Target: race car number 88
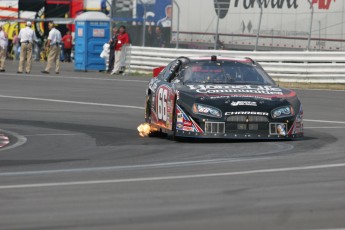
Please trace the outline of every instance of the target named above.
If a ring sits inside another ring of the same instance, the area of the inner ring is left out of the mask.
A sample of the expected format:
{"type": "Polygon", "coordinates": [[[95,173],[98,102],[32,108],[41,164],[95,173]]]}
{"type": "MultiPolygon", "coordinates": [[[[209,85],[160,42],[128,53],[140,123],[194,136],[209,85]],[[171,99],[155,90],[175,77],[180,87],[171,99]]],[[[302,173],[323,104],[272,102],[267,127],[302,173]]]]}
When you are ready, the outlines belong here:
{"type": "Polygon", "coordinates": [[[158,92],[157,108],[158,118],[160,120],[167,121],[167,101],[168,93],[167,89],[161,88],[160,88],[158,92]]]}

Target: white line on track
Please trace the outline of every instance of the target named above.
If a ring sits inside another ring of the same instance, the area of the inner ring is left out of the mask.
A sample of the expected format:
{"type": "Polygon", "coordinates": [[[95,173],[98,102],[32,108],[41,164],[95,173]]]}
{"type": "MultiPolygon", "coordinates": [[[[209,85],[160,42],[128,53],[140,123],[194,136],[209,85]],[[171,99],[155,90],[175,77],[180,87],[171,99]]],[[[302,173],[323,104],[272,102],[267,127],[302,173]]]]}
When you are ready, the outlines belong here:
{"type": "Polygon", "coordinates": [[[315,230],[345,230],[345,228],[333,228],[331,229],[312,229],[315,230]]]}
{"type": "Polygon", "coordinates": [[[54,99],[40,98],[30,97],[14,96],[4,95],[0,95],[0,98],[4,98],[17,99],[25,100],[42,101],[48,102],[63,103],[71,104],[88,105],[96,106],[111,107],[125,108],[138,109],[144,109],[144,107],[127,105],[109,104],[102,103],[84,102],[77,101],[61,100],[54,99]]]}
{"type": "MultiPolygon", "coordinates": [[[[113,81],[128,82],[132,82],[147,83],[150,81],[148,80],[143,80],[127,79],[123,79],[105,78],[101,78],[83,77],[76,77],[60,76],[42,75],[35,74],[31,74],[27,76],[30,77],[35,77],[46,78],[63,79],[70,79],[87,80],[104,81],[113,81]]],[[[6,73],[6,75],[13,76],[22,76],[22,74],[18,74],[6,73]]]]}
{"type": "Polygon", "coordinates": [[[79,133],[63,134],[55,134],[49,133],[51,134],[34,134],[24,135],[22,136],[29,137],[34,137],[38,136],[36,137],[45,136],[73,136],[80,135],[84,135],[86,134],[79,133]]]}
{"type": "Polygon", "coordinates": [[[276,173],[296,171],[301,171],[321,169],[327,169],[334,168],[345,167],[345,163],[341,163],[337,164],[318,165],[310,166],[293,167],[285,168],[263,169],[246,171],[230,172],[219,173],[199,174],[195,174],[175,176],[150,177],[120,179],[106,180],[100,180],[78,181],[67,182],[47,183],[24,184],[4,185],[0,185],[0,190],[9,189],[16,189],[35,188],[50,187],[65,186],[86,185],[107,184],[122,183],[137,182],[160,181],[170,180],[189,179],[205,178],[214,177],[232,176],[241,175],[246,175],[266,173],[276,173]]]}
{"type": "Polygon", "coordinates": [[[209,160],[189,161],[171,162],[151,164],[134,165],[114,166],[104,167],[82,168],[69,169],[47,170],[36,171],[8,172],[0,172],[0,176],[11,176],[44,175],[48,174],[67,173],[93,172],[101,172],[121,170],[136,169],[156,168],[171,167],[183,166],[202,165],[211,164],[228,163],[248,161],[255,161],[272,159],[269,157],[262,157],[258,158],[248,158],[250,159],[245,158],[241,159],[232,158],[222,158],[209,160]]]}

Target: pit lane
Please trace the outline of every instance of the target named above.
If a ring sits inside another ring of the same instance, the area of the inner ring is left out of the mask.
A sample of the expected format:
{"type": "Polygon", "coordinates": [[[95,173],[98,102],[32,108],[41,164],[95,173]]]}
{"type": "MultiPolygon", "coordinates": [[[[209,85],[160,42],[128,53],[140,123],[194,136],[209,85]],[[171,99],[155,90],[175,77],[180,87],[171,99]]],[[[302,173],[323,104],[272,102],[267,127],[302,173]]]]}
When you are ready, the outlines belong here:
{"type": "Polygon", "coordinates": [[[231,226],[238,229],[251,229],[259,227],[266,229],[312,229],[345,227],[343,216],[345,210],[344,195],[344,167],[319,167],[345,163],[344,120],[340,114],[345,114],[344,91],[319,91],[297,90],[305,111],[305,139],[301,141],[240,141],[176,142],[166,138],[142,138],[137,135],[136,126],[143,121],[143,110],[139,108],[128,108],[102,105],[127,105],[135,107],[143,107],[145,83],[142,78],[115,78],[89,73],[84,76],[69,71],[68,76],[52,78],[36,74],[30,77],[13,74],[2,75],[1,94],[13,97],[1,98],[0,128],[22,135],[28,140],[23,145],[0,152],[0,187],[11,186],[1,190],[2,202],[0,225],[6,229],[40,229],[56,228],[79,229],[163,229],[189,228],[195,229],[225,228],[231,226]],[[95,182],[167,177],[177,178],[172,180],[133,181],[124,184],[112,183],[99,184],[95,182]],[[219,174],[224,176],[177,179],[185,176],[219,174]],[[318,167],[302,171],[279,171],[275,169],[304,168],[311,166],[318,167]],[[228,176],[237,173],[258,170],[263,173],[244,174],[228,176]],[[29,98],[53,99],[61,102],[42,100],[23,100],[29,98]],[[50,183],[58,185],[53,187],[43,186],[50,183]],[[71,101],[84,103],[67,103],[71,101]]]}

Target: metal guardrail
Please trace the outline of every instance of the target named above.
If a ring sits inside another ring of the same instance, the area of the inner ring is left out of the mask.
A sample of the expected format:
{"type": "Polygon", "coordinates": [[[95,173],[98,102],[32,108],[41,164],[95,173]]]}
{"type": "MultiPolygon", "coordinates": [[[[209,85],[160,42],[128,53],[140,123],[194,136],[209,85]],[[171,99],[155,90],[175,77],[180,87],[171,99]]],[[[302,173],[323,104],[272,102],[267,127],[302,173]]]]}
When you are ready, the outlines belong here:
{"type": "Polygon", "coordinates": [[[249,57],[260,63],[269,74],[273,78],[277,81],[286,82],[321,83],[345,83],[345,52],[267,52],[235,51],[213,50],[202,50],[180,49],[156,48],[131,46],[127,48],[126,56],[126,64],[132,72],[152,73],[153,68],[166,65],[171,61],[180,56],[206,56],[217,55],[231,57],[249,57]]]}

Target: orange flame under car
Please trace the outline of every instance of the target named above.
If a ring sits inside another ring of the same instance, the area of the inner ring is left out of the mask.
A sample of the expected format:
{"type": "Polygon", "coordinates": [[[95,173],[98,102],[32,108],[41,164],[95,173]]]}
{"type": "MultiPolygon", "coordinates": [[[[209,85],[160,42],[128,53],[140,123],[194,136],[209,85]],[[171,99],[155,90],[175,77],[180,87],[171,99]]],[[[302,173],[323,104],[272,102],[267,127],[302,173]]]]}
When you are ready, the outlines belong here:
{"type": "Polygon", "coordinates": [[[142,123],[144,124],[140,124],[137,128],[138,131],[140,136],[143,137],[145,137],[149,135],[151,131],[151,128],[149,124],[147,123],[142,123]]]}

